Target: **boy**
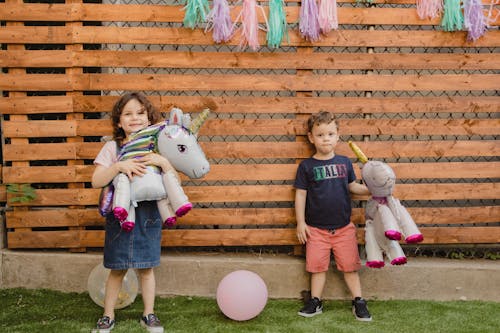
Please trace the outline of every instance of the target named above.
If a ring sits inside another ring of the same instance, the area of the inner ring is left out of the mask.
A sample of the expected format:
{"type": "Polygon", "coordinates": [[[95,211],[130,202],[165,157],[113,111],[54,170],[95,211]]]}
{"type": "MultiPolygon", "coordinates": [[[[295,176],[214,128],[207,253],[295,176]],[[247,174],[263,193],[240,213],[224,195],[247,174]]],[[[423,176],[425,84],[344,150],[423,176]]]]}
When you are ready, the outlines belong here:
{"type": "Polygon", "coordinates": [[[361,261],[359,257],[355,226],[350,222],[351,210],[351,204],[350,193],[365,195],[371,194],[367,187],[355,182],[356,177],[351,162],[347,157],[335,154],[334,150],[338,142],[338,129],[334,116],[328,112],[322,111],[308,118],[308,139],[315,147],[316,151],[314,155],[300,163],[294,185],[296,189],[295,206],[297,225],[297,235],[299,242],[306,245],[306,270],[311,273],[311,298],[297,314],[308,318],[323,312],[321,297],[325,283],[330,260],[330,252],[333,251],[337,268],[343,273],[346,284],[353,298],[352,303],[352,311],[358,321],[371,321],[372,317],[368,311],[366,302],[361,296],[361,286],[358,271],[361,267],[361,261]]]}

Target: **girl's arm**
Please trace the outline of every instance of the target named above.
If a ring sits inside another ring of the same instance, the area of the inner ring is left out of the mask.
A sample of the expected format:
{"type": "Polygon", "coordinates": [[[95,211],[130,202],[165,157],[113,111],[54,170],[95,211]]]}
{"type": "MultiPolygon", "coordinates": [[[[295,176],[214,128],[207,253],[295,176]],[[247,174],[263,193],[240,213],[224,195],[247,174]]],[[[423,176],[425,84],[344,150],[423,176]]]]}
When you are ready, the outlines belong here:
{"type": "Polygon", "coordinates": [[[146,172],[146,164],[143,157],[141,158],[134,158],[123,161],[117,162],[108,167],[101,165],[97,165],[93,174],[92,179],[92,187],[96,188],[103,187],[110,183],[119,172],[123,173],[127,175],[131,179],[134,175],[141,176],[146,172]]]}
{"type": "Polygon", "coordinates": [[[166,158],[159,154],[155,153],[150,153],[142,158],[142,161],[147,165],[154,165],[160,167],[164,173],[169,172],[173,172],[176,176],[180,183],[180,178],[177,171],[175,169],[170,162],[166,158]]]}

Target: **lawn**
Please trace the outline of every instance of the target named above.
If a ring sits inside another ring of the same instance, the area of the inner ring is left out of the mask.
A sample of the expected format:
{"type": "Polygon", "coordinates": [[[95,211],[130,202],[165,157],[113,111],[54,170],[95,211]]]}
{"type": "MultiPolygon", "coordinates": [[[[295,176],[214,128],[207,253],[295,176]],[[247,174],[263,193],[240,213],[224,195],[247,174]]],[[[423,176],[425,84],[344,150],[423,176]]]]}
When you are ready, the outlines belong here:
{"type": "MultiPolygon", "coordinates": [[[[387,332],[394,333],[426,332],[453,333],[469,332],[478,333],[487,332],[496,333],[500,332],[500,303],[493,302],[465,301],[438,302],[432,301],[389,301],[369,300],[369,308],[374,320],[368,323],[356,321],[350,311],[350,301],[324,301],[324,314],[309,318],[302,318],[296,314],[301,305],[301,300],[269,300],[265,308],[259,316],[246,322],[238,322],[228,319],[219,311],[215,299],[196,297],[166,297],[157,299],[156,311],[165,326],[167,332],[199,333],[224,332],[281,332],[286,333],[303,332],[307,333],[320,332],[352,332],[375,333],[387,332]]],[[[97,319],[102,313],[102,308],[95,304],[86,293],[65,293],[46,290],[0,289],[0,333],[19,332],[55,332],[89,332],[97,319]]],[[[117,324],[113,332],[144,332],[137,321],[142,312],[142,303],[139,296],[132,305],[116,312],[117,324]]]]}

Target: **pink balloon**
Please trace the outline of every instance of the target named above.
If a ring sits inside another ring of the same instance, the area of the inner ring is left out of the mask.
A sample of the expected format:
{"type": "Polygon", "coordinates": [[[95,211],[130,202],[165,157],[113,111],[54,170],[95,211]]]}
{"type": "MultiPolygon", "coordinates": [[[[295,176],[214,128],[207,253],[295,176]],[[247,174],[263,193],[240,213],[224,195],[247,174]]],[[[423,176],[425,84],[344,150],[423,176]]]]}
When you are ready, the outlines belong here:
{"type": "Polygon", "coordinates": [[[268,293],[266,285],[260,276],[253,272],[245,270],[239,270],[227,274],[220,282],[218,286],[216,295],[217,303],[221,311],[229,318],[238,321],[243,321],[251,319],[257,316],[264,308],[267,302],[268,293]]]}

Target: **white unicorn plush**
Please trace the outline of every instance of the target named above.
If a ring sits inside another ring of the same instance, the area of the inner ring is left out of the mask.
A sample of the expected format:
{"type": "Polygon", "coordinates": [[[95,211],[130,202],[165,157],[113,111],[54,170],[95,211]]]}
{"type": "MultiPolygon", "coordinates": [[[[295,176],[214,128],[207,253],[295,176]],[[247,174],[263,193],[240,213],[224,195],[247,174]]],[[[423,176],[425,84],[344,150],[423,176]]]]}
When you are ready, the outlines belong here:
{"type": "Polygon", "coordinates": [[[362,168],[362,177],[372,196],[368,201],[365,211],[365,248],[367,256],[366,266],[373,268],[380,268],[385,265],[383,254],[385,253],[392,265],[401,265],[406,264],[407,259],[398,241],[399,242],[404,234],[406,243],[418,243],[423,241],[423,236],[408,212],[401,204],[399,200],[392,196],[393,189],[396,182],[396,177],[391,167],[382,161],[369,161],[360,149],[353,142],[349,141],[349,145],[360,161],[364,164],[362,168]]]}
{"type": "MultiPolygon", "coordinates": [[[[204,121],[208,118],[209,110],[205,109],[192,122],[189,114],[185,114],[179,109],[175,108],[171,110],[169,120],[150,126],[131,135],[130,140],[121,147],[118,158],[120,160],[142,156],[148,153],[156,152],[167,158],[174,168],[191,178],[201,178],[210,171],[210,165],[197,141],[197,132],[204,121]]],[[[162,173],[160,169],[154,166],[148,166],[147,171],[142,177],[136,176],[129,180],[128,176],[121,173],[116,176],[113,181],[114,189],[113,204],[112,208],[114,216],[120,221],[121,228],[126,231],[131,231],[135,225],[135,208],[138,202],[156,200],[160,214],[165,225],[172,225],[176,223],[176,218],[184,215],[192,209],[192,205],[185,194],[177,178],[173,172],[162,173]]]]}

